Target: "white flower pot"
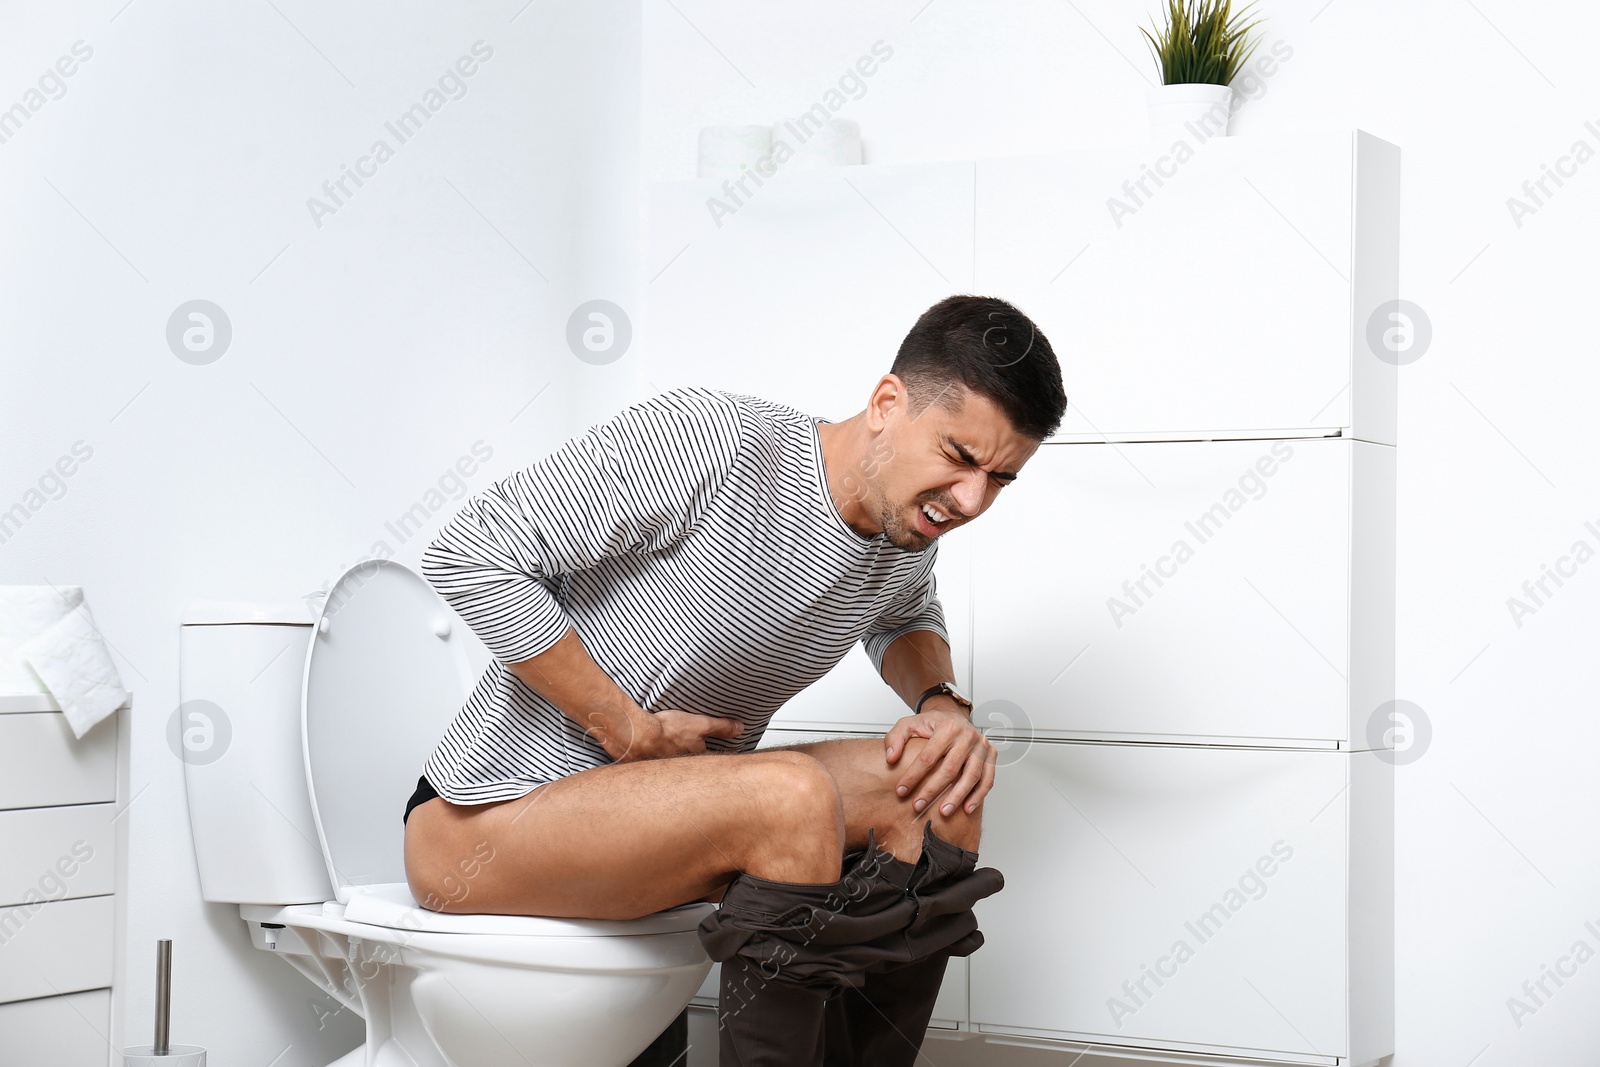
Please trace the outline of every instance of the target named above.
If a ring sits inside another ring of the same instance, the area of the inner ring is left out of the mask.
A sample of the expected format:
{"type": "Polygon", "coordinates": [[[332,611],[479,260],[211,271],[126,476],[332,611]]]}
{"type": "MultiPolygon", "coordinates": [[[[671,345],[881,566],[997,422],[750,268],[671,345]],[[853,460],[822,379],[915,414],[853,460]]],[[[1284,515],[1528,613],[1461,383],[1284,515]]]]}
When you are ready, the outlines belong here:
{"type": "Polygon", "coordinates": [[[1191,147],[1217,136],[1226,136],[1230,117],[1235,102],[1232,88],[1226,85],[1187,83],[1155,86],[1147,90],[1150,141],[1165,148],[1180,139],[1188,142],[1191,147]]]}

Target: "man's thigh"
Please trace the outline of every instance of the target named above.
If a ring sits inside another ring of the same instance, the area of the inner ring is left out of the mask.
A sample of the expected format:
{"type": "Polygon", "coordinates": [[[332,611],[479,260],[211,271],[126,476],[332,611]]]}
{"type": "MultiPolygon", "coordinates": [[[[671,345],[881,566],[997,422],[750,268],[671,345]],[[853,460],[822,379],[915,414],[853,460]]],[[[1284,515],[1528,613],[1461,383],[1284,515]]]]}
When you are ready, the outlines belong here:
{"type": "Polygon", "coordinates": [[[541,786],[523,798],[482,805],[454,805],[438,797],[414,808],[406,827],[406,869],[412,892],[424,906],[445,911],[597,918],[631,918],[701,899],[716,899],[734,873],[760,862],[763,876],[792,881],[823,881],[830,853],[835,879],[844,846],[837,794],[827,774],[814,760],[791,753],[758,753],[682,757],[596,767],[541,786]],[[792,840],[794,856],[772,843],[792,840]]]}
{"type": "Polygon", "coordinates": [[[875,843],[903,860],[914,861],[920,854],[924,826],[932,819],[933,830],[941,839],[976,852],[981,832],[982,806],[969,816],[960,806],[948,817],[938,810],[946,800],[942,795],[920,813],[913,810],[913,794],[903,799],[896,794],[896,785],[928,741],[914,736],[898,760],[892,765],[887,762],[883,737],[836,739],[782,746],[761,751],[793,751],[810,755],[826,767],[838,785],[844,806],[846,849],[865,847],[869,829],[876,830],[875,843]]]}

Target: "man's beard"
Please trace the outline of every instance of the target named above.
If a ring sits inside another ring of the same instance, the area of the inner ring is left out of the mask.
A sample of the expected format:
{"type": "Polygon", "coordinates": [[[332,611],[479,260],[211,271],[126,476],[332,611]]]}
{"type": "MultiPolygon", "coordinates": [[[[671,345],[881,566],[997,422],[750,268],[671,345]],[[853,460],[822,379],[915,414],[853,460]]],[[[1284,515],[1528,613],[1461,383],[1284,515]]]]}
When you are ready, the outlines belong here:
{"type": "Polygon", "coordinates": [[[937,538],[930,538],[913,525],[908,524],[905,519],[905,510],[894,506],[880,490],[874,493],[874,503],[879,524],[882,528],[885,536],[892,544],[906,551],[921,552],[930,547],[937,538]]]}

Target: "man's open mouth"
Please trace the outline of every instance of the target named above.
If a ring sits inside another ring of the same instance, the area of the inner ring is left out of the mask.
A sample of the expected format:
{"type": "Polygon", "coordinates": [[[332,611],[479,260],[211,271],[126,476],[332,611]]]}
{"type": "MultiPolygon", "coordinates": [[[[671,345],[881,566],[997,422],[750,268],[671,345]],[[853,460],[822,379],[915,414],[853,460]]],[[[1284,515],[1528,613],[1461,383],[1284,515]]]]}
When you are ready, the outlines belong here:
{"type": "Polygon", "coordinates": [[[932,504],[924,503],[916,509],[920,524],[925,534],[936,535],[949,527],[952,521],[950,517],[932,504]]]}

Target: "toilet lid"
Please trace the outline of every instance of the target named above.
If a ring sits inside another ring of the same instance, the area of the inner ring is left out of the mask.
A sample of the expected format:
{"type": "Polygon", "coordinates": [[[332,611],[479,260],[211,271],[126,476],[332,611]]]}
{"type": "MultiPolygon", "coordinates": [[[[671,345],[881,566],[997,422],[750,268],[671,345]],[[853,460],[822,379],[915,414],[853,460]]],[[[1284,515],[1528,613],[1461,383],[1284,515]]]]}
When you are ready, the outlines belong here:
{"type": "Polygon", "coordinates": [[[312,811],[331,880],[341,903],[349,900],[352,887],[405,881],[402,812],[426,760],[465,700],[473,684],[462,625],[428,584],[410,568],[390,560],[366,560],[350,568],[335,582],[318,616],[306,662],[302,699],[302,736],[312,811]]]}

